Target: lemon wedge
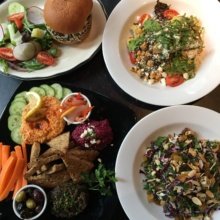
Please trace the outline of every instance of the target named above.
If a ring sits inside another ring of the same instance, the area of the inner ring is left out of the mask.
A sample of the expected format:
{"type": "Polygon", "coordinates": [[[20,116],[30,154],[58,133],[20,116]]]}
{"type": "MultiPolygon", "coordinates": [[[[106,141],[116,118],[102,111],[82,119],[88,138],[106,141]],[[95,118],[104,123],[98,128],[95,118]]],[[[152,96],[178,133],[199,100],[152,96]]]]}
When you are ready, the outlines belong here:
{"type": "Polygon", "coordinates": [[[66,110],[61,114],[61,118],[65,117],[67,115],[75,110],[78,106],[72,106],[66,110]]]}
{"type": "MultiPolygon", "coordinates": [[[[38,113],[42,106],[42,99],[40,95],[38,93],[30,91],[31,92],[27,92],[26,95],[27,98],[29,103],[28,102],[29,107],[29,111],[27,112],[25,116],[25,120],[32,120],[30,119],[35,118],[36,120],[36,115],[39,115],[38,113]]],[[[42,115],[40,113],[41,117],[42,115]]],[[[37,118],[39,118],[38,116],[37,118]]]]}

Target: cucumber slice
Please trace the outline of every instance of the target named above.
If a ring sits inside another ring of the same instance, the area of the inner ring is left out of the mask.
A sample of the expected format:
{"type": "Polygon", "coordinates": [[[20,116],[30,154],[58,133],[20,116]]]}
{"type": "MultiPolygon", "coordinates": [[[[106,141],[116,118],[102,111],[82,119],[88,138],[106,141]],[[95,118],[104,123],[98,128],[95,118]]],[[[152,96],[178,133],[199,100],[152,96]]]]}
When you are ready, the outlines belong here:
{"type": "Polygon", "coordinates": [[[26,105],[27,103],[27,99],[26,101],[25,97],[19,96],[21,97],[15,97],[13,101],[12,102],[12,103],[17,101],[24,102],[26,105]]]}
{"type": "Polygon", "coordinates": [[[63,88],[59,83],[55,83],[50,86],[55,90],[55,97],[60,100],[62,99],[63,95],[63,88]]]}
{"type": "Polygon", "coordinates": [[[8,9],[8,14],[11,15],[16,13],[25,12],[25,10],[24,6],[17,2],[13,2],[9,4],[8,9]]]}
{"type": "Polygon", "coordinates": [[[10,115],[8,118],[8,128],[11,132],[15,127],[20,127],[21,125],[21,115],[10,115]]]}
{"type": "Polygon", "coordinates": [[[46,93],[46,96],[50,96],[51,97],[55,96],[55,90],[50,86],[46,84],[43,84],[39,86],[44,89],[46,93]]]}
{"type": "Polygon", "coordinates": [[[68,88],[64,87],[63,90],[63,98],[72,93],[72,91],[68,88]]]}
{"type": "Polygon", "coordinates": [[[16,102],[11,103],[9,110],[10,115],[21,115],[23,110],[26,105],[26,103],[20,101],[16,101],[16,102]]]}
{"type": "Polygon", "coordinates": [[[20,131],[20,127],[15,127],[11,132],[11,138],[15,143],[20,144],[21,144],[22,140],[21,142],[22,138],[20,131]]]}
{"type": "Polygon", "coordinates": [[[41,97],[46,95],[46,91],[42,88],[38,87],[32,87],[30,90],[30,91],[38,93],[41,97]]]}
{"type": "Polygon", "coordinates": [[[26,99],[26,92],[28,91],[24,91],[19,93],[15,96],[15,98],[22,97],[26,99]]]}

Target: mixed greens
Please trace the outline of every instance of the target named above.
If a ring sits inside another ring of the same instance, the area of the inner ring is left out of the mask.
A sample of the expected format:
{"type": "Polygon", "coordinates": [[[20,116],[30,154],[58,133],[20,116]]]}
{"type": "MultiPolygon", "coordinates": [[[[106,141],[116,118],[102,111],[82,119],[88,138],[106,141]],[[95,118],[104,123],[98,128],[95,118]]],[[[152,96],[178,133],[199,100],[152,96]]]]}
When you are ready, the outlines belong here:
{"type": "Polygon", "coordinates": [[[43,11],[41,8],[34,6],[27,8],[19,3],[17,2],[11,2],[8,7],[8,15],[4,22],[0,22],[0,71],[7,73],[9,72],[9,67],[16,70],[21,71],[28,72],[36,70],[41,69],[49,65],[53,65],[55,63],[55,59],[58,53],[57,47],[54,47],[53,40],[44,23],[43,11]]]}
{"type": "Polygon", "coordinates": [[[179,15],[179,13],[175,10],[170,8],[167,4],[157,1],[154,10],[154,15],[145,14],[138,16],[137,21],[134,22],[130,29],[130,35],[127,43],[130,59],[134,65],[131,69],[131,71],[137,74],[143,80],[150,84],[160,82],[164,85],[172,86],[176,86],[182,83],[186,80],[193,78],[195,76],[198,58],[204,47],[203,38],[203,29],[198,19],[194,16],[179,15]]]}
{"type": "Polygon", "coordinates": [[[147,194],[148,200],[156,203],[162,206],[166,216],[181,220],[189,219],[202,220],[206,219],[210,220],[213,212],[214,211],[220,208],[220,172],[219,168],[220,164],[220,142],[202,139],[199,139],[197,134],[193,131],[187,128],[179,134],[164,136],[160,136],[150,143],[152,144],[146,148],[145,156],[145,160],[142,165],[141,172],[144,176],[143,184],[147,194]]]}

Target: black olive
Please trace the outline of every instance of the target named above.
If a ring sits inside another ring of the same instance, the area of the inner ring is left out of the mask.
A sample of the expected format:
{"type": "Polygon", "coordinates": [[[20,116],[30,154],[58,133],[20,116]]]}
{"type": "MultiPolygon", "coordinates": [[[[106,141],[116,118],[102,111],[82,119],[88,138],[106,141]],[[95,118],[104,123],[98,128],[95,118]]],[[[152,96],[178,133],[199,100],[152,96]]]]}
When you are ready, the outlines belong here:
{"type": "Polygon", "coordinates": [[[27,209],[23,209],[20,213],[21,218],[23,218],[24,219],[33,217],[35,214],[33,211],[26,208],[27,209]]]}
{"type": "Polygon", "coordinates": [[[35,202],[39,204],[39,203],[43,203],[44,199],[44,197],[42,193],[42,191],[41,193],[38,189],[34,189],[33,194],[33,198],[35,201],[35,202]]]}
{"type": "Polygon", "coordinates": [[[40,213],[43,207],[41,205],[37,205],[39,206],[36,206],[35,211],[36,213],[40,213]]]}
{"type": "Polygon", "coordinates": [[[29,32],[25,31],[26,32],[22,32],[22,41],[25,42],[29,42],[31,39],[31,34],[29,32]]]}
{"type": "Polygon", "coordinates": [[[16,210],[20,213],[25,207],[25,203],[21,202],[20,202],[16,204],[16,210]]]}

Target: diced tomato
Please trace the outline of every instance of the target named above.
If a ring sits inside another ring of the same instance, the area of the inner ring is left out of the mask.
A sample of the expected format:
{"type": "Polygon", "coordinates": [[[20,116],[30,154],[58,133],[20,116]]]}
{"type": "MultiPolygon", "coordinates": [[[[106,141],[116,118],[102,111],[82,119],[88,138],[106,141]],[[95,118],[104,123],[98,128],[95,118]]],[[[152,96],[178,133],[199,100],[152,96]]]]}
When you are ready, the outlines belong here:
{"type": "Polygon", "coordinates": [[[184,76],[179,75],[175,74],[177,75],[169,75],[165,78],[166,82],[166,85],[171,87],[175,87],[180,85],[181,84],[185,81],[183,77],[184,76]]]}
{"type": "Polygon", "coordinates": [[[136,62],[135,52],[131,51],[133,52],[129,52],[129,57],[132,64],[135,64],[136,62]]]}
{"type": "Polygon", "coordinates": [[[37,55],[36,57],[37,61],[41,63],[42,64],[47,65],[49,66],[54,64],[55,62],[55,60],[53,56],[52,56],[48,53],[44,51],[40,51],[37,55]]]}
{"type": "Polygon", "coordinates": [[[152,17],[148,14],[146,13],[145,13],[143,14],[142,15],[137,17],[137,22],[141,24],[142,24],[147,20],[152,17]]]}
{"type": "Polygon", "coordinates": [[[168,9],[163,12],[163,16],[167,19],[171,20],[172,18],[179,15],[179,14],[176,10],[172,9],[168,9]]]}
{"type": "Polygon", "coordinates": [[[9,16],[8,15],[8,20],[13,22],[15,23],[17,28],[19,29],[17,30],[21,30],[23,27],[23,21],[22,23],[24,16],[24,12],[19,12],[21,13],[16,13],[9,16]]]}
{"type": "Polygon", "coordinates": [[[16,61],[16,59],[13,54],[13,49],[11,48],[1,47],[0,50],[0,58],[10,61],[16,61]]]}

